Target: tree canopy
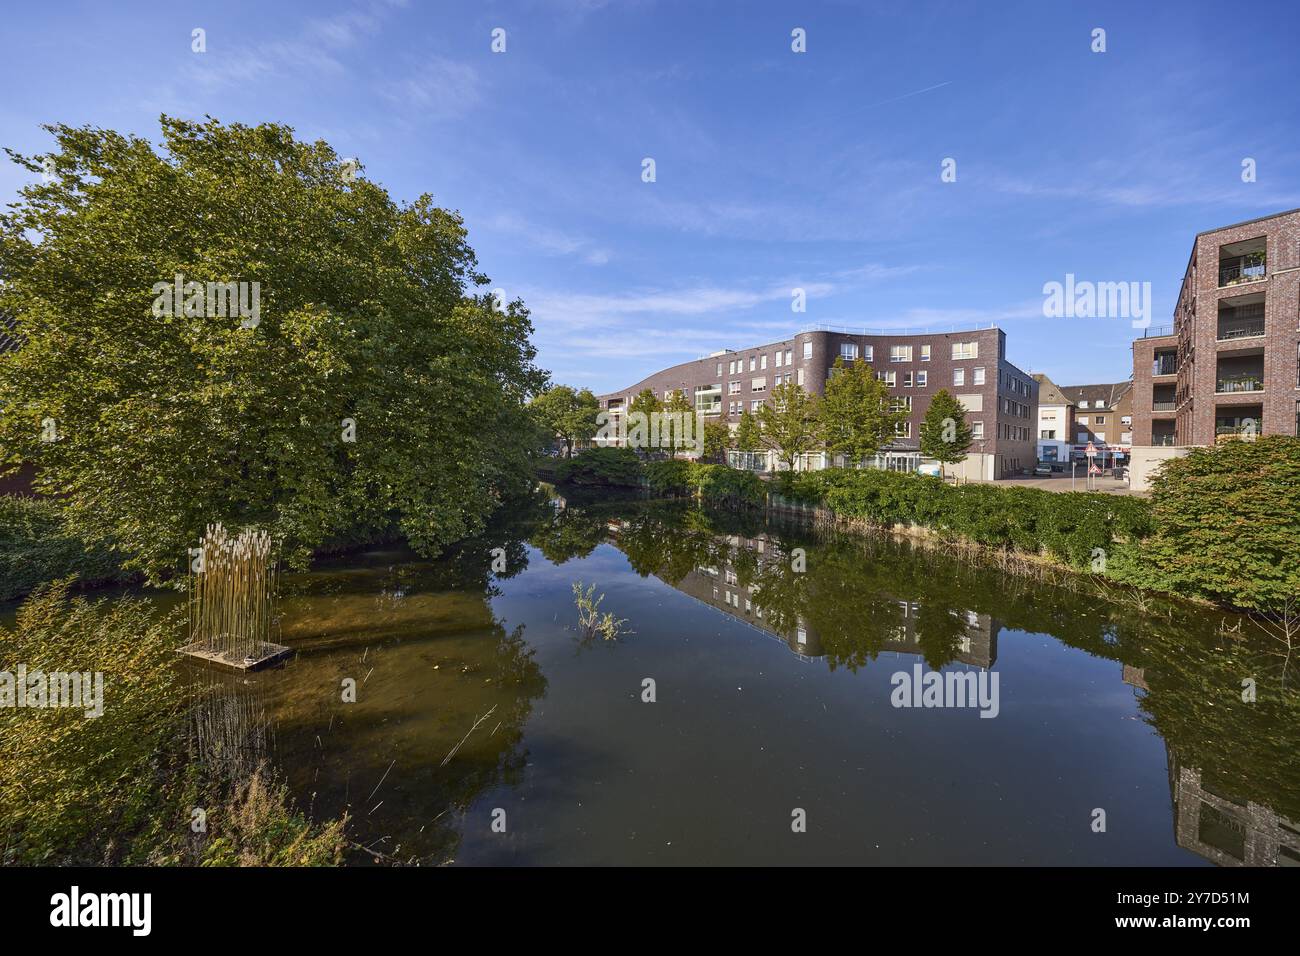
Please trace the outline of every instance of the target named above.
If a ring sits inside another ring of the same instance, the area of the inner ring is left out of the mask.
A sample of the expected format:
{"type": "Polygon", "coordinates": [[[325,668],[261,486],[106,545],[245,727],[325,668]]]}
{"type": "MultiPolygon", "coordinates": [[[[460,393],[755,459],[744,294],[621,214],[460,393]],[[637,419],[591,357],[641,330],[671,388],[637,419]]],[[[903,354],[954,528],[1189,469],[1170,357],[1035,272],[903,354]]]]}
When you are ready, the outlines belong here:
{"type": "Polygon", "coordinates": [[[762,445],[777,453],[779,459],[792,469],[798,456],[816,449],[819,441],[818,400],[797,384],[787,382],[773,388],[771,401],[760,406],[757,415],[762,445]]]}
{"type": "Polygon", "coordinates": [[[39,466],[38,489],[61,500],[71,531],[111,542],[156,579],[181,568],[206,524],[261,525],[285,540],[287,552],[301,564],[310,548],[358,528],[398,526],[416,549],[428,554],[477,530],[503,494],[522,485],[533,428],[524,404],[546,381],[535,365],[529,317],[521,302],[497,303],[473,290],[484,283],[460,215],[438,207],[428,195],[400,204],[322,142],[301,142],[287,126],[191,122],[163,116],[160,148],[142,138],[90,127],[48,126],[57,147],[49,155],[8,155],[36,177],[0,220],[0,312],[16,320],[24,345],[0,358],[0,451],[5,465],[30,460],[39,466]],[[226,284],[254,309],[222,308],[226,284]]]}
{"type": "Polygon", "coordinates": [[[568,455],[572,457],[574,442],[590,440],[596,433],[598,428],[596,417],[600,411],[599,402],[589,389],[576,390],[568,385],[557,385],[543,392],[532,400],[529,407],[539,425],[553,437],[559,437],[565,444],[568,455]]]}
{"type": "Polygon", "coordinates": [[[856,361],[847,364],[838,356],[824,387],[824,394],[818,405],[818,417],[822,437],[829,452],[843,455],[854,465],[876,454],[879,449],[895,437],[898,425],[907,420],[907,412],[891,410],[890,395],[885,384],[878,379],[869,363],[856,361]]]}
{"type": "Polygon", "coordinates": [[[931,399],[919,431],[919,446],[922,454],[944,464],[952,464],[965,459],[973,439],[973,431],[967,420],[964,406],[946,389],[940,389],[931,399]]]}

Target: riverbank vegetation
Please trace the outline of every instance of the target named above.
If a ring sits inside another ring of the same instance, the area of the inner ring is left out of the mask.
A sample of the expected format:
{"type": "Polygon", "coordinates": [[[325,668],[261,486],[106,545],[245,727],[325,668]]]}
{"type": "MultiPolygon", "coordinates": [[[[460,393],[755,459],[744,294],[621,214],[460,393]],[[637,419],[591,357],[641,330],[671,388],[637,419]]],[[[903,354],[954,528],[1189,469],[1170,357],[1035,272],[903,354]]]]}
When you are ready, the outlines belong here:
{"type": "Polygon", "coordinates": [[[84,708],[16,706],[0,707],[0,737],[4,742],[4,759],[0,761],[0,857],[6,865],[326,865],[341,862],[345,847],[345,820],[314,824],[294,808],[283,786],[265,766],[251,766],[251,774],[237,779],[220,770],[228,765],[195,746],[193,691],[175,660],[180,613],[160,616],[145,599],[121,598],[108,602],[70,596],[67,580],[38,588],[20,608],[14,629],[0,628],[0,672],[16,674],[21,663],[27,675],[74,671],[103,674],[102,715],[88,716],[84,708]]]}

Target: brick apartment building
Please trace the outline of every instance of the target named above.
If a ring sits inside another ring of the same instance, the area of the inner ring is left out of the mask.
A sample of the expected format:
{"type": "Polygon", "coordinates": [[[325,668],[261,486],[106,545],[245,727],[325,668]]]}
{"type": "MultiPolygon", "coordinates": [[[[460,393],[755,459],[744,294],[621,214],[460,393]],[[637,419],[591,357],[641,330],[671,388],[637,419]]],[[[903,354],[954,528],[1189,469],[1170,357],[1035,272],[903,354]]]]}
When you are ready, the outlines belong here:
{"type": "Polygon", "coordinates": [[[1135,445],[1211,445],[1227,434],[1300,434],[1300,264],[1300,209],[1285,212],[1197,234],[1176,305],[1173,328],[1151,330],[1133,343],[1133,436],[1135,445]]]}
{"type": "MultiPolygon", "coordinates": [[[[921,465],[918,432],[931,397],[943,387],[962,400],[975,435],[967,461],[957,467],[955,473],[974,478],[1000,478],[1032,469],[1036,456],[1034,428],[1037,419],[1038,383],[1005,358],[1006,338],[1004,331],[993,327],[962,332],[867,334],[827,330],[805,330],[788,339],[740,350],[725,350],[659,371],[620,391],[599,396],[600,406],[616,414],[627,407],[636,395],[647,388],[662,400],[680,390],[706,418],[727,422],[733,431],[743,411],[764,405],[777,385],[790,381],[820,395],[836,358],[868,362],[900,407],[910,412],[896,440],[877,459],[878,466],[911,472],[921,465]]],[[[802,469],[826,466],[826,456],[817,453],[800,462],[802,469]]]]}

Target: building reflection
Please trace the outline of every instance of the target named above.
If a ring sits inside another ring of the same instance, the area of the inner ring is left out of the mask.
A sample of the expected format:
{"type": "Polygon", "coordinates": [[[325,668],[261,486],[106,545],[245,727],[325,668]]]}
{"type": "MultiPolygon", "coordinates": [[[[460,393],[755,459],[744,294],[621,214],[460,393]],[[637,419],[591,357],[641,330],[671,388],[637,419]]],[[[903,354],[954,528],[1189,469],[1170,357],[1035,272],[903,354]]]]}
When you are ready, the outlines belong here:
{"type": "MultiPolygon", "coordinates": [[[[827,655],[818,627],[801,614],[773,614],[760,603],[762,587],[753,570],[785,565],[790,556],[777,539],[764,533],[754,537],[734,535],[718,535],[715,540],[723,547],[710,551],[710,563],[698,565],[676,580],[666,580],[672,587],[785,644],[796,657],[805,662],[818,661],[827,655]],[[750,567],[748,575],[742,563],[750,567]]],[[[954,662],[987,669],[996,662],[999,624],[988,614],[973,610],[945,608],[954,632],[947,663],[954,662]]],[[[893,613],[877,646],[879,652],[922,655],[923,603],[878,595],[863,595],[863,601],[893,604],[893,613]]],[[[616,538],[622,526],[617,520],[607,526],[616,538]]]]}
{"type": "Polygon", "coordinates": [[[1169,751],[1169,772],[1177,844],[1221,866],[1300,866],[1300,825],[1260,803],[1239,800],[1205,782],[1200,769],[1180,765],[1175,752],[1169,751]]]}
{"type": "MultiPolygon", "coordinates": [[[[1220,866],[1300,866],[1300,824],[1282,815],[1269,806],[1234,794],[1230,782],[1209,780],[1201,768],[1183,765],[1177,750],[1165,741],[1176,844],[1220,866]]],[[[1145,669],[1124,664],[1122,679],[1128,685],[1149,693],[1145,669]]]]}

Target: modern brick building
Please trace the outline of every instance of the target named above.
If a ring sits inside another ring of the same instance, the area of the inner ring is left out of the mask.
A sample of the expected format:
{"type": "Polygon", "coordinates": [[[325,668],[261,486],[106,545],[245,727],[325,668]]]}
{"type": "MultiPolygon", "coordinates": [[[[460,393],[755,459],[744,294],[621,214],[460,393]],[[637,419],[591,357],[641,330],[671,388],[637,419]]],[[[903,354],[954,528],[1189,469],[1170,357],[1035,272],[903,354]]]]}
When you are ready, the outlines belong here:
{"type": "MultiPolygon", "coordinates": [[[[932,396],[943,387],[962,400],[975,435],[968,459],[954,470],[965,477],[993,479],[1032,470],[1036,457],[1034,428],[1037,420],[1038,383],[1006,359],[1006,335],[994,327],[961,332],[868,334],[821,329],[803,331],[788,339],[740,350],[725,350],[659,371],[620,391],[599,396],[601,407],[615,414],[625,409],[639,392],[648,389],[662,400],[679,390],[707,418],[725,421],[734,429],[743,411],[758,409],[779,383],[792,382],[820,395],[836,357],[869,363],[900,407],[910,412],[896,440],[877,458],[879,467],[909,471],[920,467],[919,428],[932,396]]],[[[825,467],[826,455],[807,455],[800,468],[825,467]]]]}
{"type": "Polygon", "coordinates": [[[1300,394],[1300,208],[1197,234],[1176,305],[1172,329],[1155,330],[1134,342],[1134,443],[1138,445],[1209,445],[1229,434],[1299,434],[1300,394]]]}

